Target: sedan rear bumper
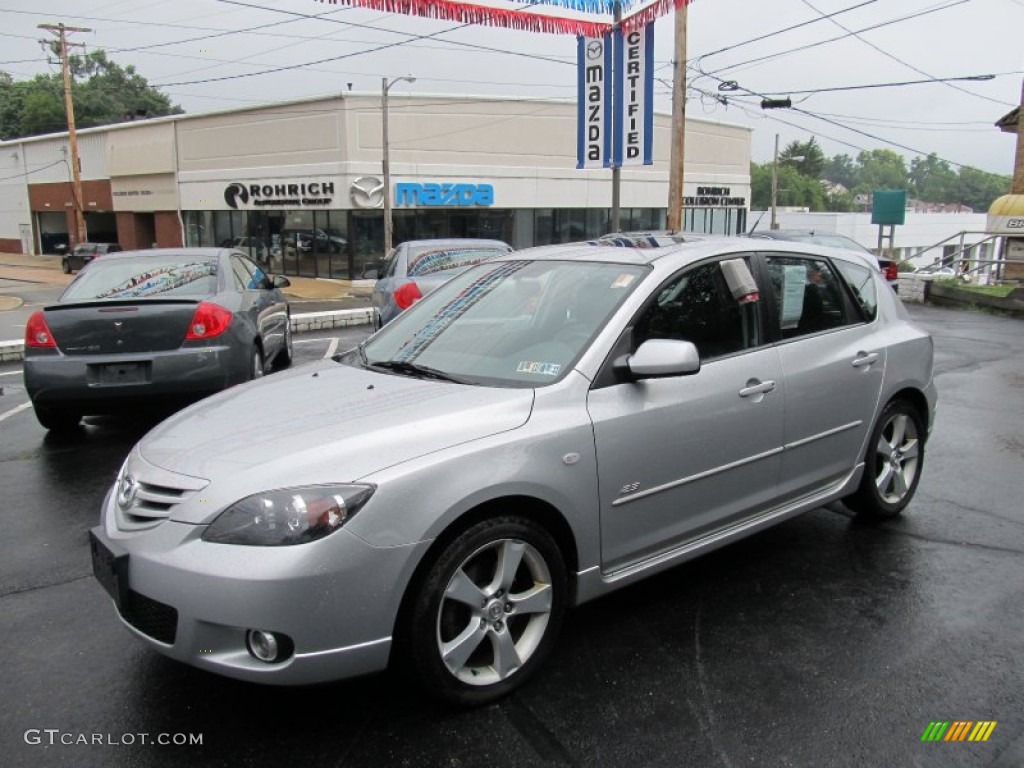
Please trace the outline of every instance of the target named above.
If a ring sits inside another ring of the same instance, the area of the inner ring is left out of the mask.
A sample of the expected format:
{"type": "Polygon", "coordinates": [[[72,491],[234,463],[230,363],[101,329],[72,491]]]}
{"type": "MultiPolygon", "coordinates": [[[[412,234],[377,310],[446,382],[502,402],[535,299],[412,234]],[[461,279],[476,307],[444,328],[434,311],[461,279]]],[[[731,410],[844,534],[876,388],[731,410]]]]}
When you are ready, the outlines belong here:
{"type": "Polygon", "coordinates": [[[208,346],[141,354],[72,356],[61,353],[26,357],[24,364],[24,376],[27,392],[35,404],[81,409],[84,413],[116,412],[126,407],[136,407],[141,403],[201,397],[245,380],[248,372],[248,360],[242,358],[238,351],[228,346],[208,346]]]}

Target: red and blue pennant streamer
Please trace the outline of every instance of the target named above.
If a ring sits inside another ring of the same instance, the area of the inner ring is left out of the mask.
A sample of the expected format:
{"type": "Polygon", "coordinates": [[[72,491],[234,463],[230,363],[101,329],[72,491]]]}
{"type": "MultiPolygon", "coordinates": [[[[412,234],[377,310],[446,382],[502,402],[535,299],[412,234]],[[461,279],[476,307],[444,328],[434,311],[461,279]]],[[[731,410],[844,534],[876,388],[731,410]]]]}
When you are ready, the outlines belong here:
{"type": "MultiPolygon", "coordinates": [[[[364,7],[387,12],[449,21],[555,34],[569,34],[587,37],[600,37],[612,30],[615,0],[533,0],[529,2],[508,2],[493,0],[489,5],[451,0],[318,0],[325,3],[364,7]],[[561,11],[568,11],[574,15],[562,15],[561,11]]],[[[618,4],[622,13],[621,28],[626,32],[645,27],[659,17],[687,3],[691,0],[620,0],[618,4]]]]}

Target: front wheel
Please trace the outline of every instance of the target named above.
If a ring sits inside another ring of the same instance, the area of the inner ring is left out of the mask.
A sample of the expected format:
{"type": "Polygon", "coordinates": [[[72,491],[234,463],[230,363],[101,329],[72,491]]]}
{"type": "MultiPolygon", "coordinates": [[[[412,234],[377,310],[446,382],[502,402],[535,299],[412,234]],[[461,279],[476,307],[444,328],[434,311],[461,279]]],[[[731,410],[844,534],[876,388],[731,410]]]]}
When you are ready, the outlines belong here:
{"type": "Polygon", "coordinates": [[[61,261],[62,272],[65,274],[71,274],[71,269],[69,261],[66,258],[61,261]]]}
{"type": "Polygon", "coordinates": [[[251,352],[250,357],[248,376],[248,380],[254,380],[263,377],[265,371],[263,354],[258,345],[254,345],[251,352]]]}
{"type": "Polygon", "coordinates": [[[921,417],[916,408],[905,401],[895,400],[885,407],[874,428],[868,446],[863,477],[857,491],[844,502],[861,517],[872,519],[883,519],[895,517],[909,504],[916,490],[923,466],[925,433],[921,417]]]}
{"type": "Polygon", "coordinates": [[[463,532],[439,554],[414,595],[405,637],[416,674],[427,692],[445,701],[462,706],[487,704],[520,687],[542,664],[556,642],[567,604],[567,574],[561,553],[551,536],[537,524],[525,518],[505,516],[482,521],[463,532]]]}
{"type": "Polygon", "coordinates": [[[290,314],[286,320],[283,345],[273,360],[273,370],[276,371],[284,370],[290,366],[293,360],[293,333],[291,327],[290,314]]]}

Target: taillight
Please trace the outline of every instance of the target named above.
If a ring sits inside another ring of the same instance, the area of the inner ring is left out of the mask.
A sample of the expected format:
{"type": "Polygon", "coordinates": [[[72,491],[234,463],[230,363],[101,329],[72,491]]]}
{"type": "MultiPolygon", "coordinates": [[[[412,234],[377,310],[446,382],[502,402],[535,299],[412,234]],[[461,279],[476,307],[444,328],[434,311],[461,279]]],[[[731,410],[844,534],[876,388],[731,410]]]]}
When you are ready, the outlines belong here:
{"type": "Polygon", "coordinates": [[[886,279],[891,281],[898,279],[898,265],[894,262],[890,262],[885,269],[885,275],[886,279]]]}
{"type": "Polygon", "coordinates": [[[27,323],[25,331],[25,342],[26,346],[36,348],[54,348],[57,346],[52,333],[49,328],[42,311],[36,311],[30,317],[27,323]]]}
{"type": "Polygon", "coordinates": [[[219,335],[227,329],[232,319],[232,313],[219,305],[202,301],[197,307],[188,329],[186,340],[205,340],[219,335]]]}
{"type": "Polygon", "coordinates": [[[405,310],[416,301],[422,298],[422,293],[415,282],[409,282],[399,287],[395,292],[394,297],[396,303],[400,309],[405,310]]]}

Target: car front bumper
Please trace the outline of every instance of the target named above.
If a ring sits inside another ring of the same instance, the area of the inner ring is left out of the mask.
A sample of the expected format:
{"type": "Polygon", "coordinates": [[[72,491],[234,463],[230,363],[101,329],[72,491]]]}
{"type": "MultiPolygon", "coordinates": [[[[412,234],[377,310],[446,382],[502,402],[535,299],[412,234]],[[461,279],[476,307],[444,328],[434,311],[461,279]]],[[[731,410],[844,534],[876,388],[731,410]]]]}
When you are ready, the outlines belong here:
{"type": "Polygon", "coordinates": [[[301,685],[348,678],[381,670],[388,664],[392,632],[400,598],[396,591],[429,542],[400,547],[375,548],[343,529],[315,542],[295,546],[265,547],[218,544],[201,541],[206,526],[167,521],[140,533],[127,534],[114,528],[113,493],[105,501],[104,525],[91,530],[91,536],[109,552],[120,555],[120,597],[99,572],[107,567],[93,559],[98,578],[113,598],[122,621],[135,635],[165,656],[233,678],[278,685],[301,685]],[[284,634],[294,645],[294,654],[276,663],[259,662],[247,649],[246,634],[249,629],[284,634]]]}

